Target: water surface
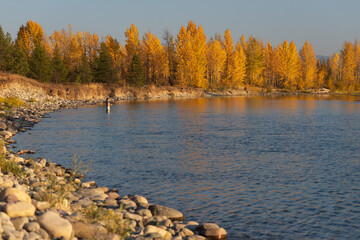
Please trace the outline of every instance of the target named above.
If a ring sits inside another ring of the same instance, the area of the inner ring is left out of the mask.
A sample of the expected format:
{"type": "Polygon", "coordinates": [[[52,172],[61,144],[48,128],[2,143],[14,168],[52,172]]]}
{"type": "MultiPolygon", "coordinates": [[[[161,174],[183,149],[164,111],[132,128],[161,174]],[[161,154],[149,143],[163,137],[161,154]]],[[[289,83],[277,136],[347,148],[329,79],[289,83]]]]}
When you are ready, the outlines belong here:
{"type": "Polygon", "coordinates": [[[44,119],[28,133],[17,134],[18,147],[37,151],[38,155],[70,168],[74,152],[83,161],[94,160],[87,177],[101,185],[119,189],[120,194],[140,194],[151,202],[167,205],[183,212],[188,219],[203,222],[215,222],[227,230],[231,239],[360,239],[360,104],[355,97],[303,97],[264,97],[208,98],[177,100],[124,102],[114,105],[109,115],[105,113],[105,106],[101,106],[59,111],[44,119]]]}

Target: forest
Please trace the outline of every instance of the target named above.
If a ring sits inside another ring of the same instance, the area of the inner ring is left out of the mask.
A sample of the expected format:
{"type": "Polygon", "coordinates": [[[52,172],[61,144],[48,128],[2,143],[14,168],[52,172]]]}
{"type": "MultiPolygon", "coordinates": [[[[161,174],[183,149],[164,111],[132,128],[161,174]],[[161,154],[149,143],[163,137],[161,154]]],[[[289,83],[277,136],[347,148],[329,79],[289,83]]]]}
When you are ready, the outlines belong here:
{"type": "Polygon", "coordinates": [[[133,24],[126,30],[125,35],[126,40],[124,45],[111,36],[106,36],[102,41],[97,34],[88,32],[74,32],[70,24],[68,29],[56,30],[49,36],[45,34],[40,24],[30,19],[25,25],[20,26],[16,38],[12,39],[9,33],[5,34],[0,25],[0,71],[23,75],[43,82],[88,84],[94,82],[110,84],[118,84],[122,86],[142,86],[147,85],[164,86],[187,86],[214,90],[237,89],[243,89],[247,87],[258,87],[268,89],[283,89],[289,91],[305,91],[323,88],[328,88],[332,90],[353,91],[360,90],[360,46],[358,41],[351,42],[345,41],[340,51],[327,59],[317,59],[311,44],[307,40],[299,51],[293,41],[272,46],[270,42],[265,43],[260,39],[250,36],[246,40],[244,36],[237,40],[232,39],[230,30],[226,30],[223,35],[217,34],[209,39],[205,35],[202,26],[190,21],[187,26],[182,25],[176,37],[166,30],[161,40],[149,31],[140,39],[137,27],[133,24]]]}

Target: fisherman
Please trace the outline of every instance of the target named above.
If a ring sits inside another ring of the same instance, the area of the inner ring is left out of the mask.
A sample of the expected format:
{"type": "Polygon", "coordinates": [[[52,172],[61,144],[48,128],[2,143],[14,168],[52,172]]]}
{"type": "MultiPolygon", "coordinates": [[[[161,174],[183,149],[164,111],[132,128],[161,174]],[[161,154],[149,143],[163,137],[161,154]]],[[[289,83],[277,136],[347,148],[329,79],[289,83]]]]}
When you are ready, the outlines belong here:
{"type": "Polygon", "coordinates": [[[110,112],[110,108],[111,102],[110,104],[109,98],[106,98],[106,112],[109,113],[110,112]]]}

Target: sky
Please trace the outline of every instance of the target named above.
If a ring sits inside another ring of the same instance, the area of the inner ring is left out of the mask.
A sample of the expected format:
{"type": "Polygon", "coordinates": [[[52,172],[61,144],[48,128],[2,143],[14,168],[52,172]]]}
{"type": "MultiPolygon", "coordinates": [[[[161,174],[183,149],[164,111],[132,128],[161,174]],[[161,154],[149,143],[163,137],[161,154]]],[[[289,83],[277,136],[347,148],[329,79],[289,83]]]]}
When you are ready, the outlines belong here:
{"type": "Polygon", "coordinates": [[[181,26],[187,24],[189,20],[193,20],[197,25],[201,24],[208,39],[218,33],[223,34],[225,30],[229,29],[235,43],[243,34],[247,38],[251,35],[275,46],[285,40],[294,41],[299,51],[307,39],[312,44],[316,55],[329,56],[340,50],[344,41],[353,41],[360,38],[360,0],[221,0],[93,0],[0,0],[0,24],[4,32],[9,32],[14,39],[19,28],[31,19],[41,25],[48,36],[55,30],[67,29],[70,23],[75,31],[88,31],[92,33],[97,33],[103,40],[107,34],[117,38],[121,44],[125,43],[124,31],[133,23],[139,28],[140,39],[145,32],[150,31],[162,40],[164,32],[166,28],[176,36],[181,26]]]}

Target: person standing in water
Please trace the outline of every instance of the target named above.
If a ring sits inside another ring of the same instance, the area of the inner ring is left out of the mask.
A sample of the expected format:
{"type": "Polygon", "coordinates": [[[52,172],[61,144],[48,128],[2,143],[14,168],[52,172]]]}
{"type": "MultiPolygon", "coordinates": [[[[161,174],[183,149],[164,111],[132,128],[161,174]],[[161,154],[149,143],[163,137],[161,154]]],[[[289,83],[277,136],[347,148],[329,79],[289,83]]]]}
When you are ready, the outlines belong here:
{"type": "Polygon", "coordinates": [[[106,98],[106,112],[109,113],[110,111],[110,104],[111,106],[109,99],[110,98],[106,98]]]}

